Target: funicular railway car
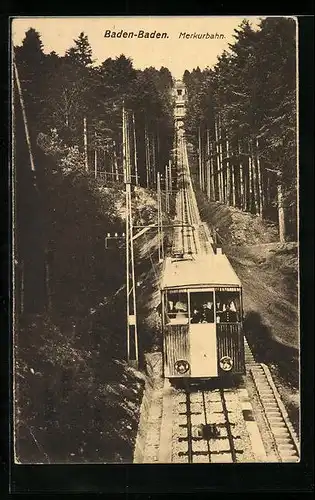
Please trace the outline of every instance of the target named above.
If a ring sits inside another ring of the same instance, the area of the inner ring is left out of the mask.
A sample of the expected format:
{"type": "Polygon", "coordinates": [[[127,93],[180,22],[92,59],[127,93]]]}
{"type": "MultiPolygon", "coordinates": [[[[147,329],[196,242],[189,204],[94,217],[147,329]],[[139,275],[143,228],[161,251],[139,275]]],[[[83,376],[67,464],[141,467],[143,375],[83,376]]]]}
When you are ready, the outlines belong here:
{"type": "Polygon", "coordinates": [[[176,259],[168,257],[165,261],[163,277],[161,287],[161,305],[163,332],[163,355],[164,377],[171,379],[187,378],[196,379],[207,379],[224,377],[228,375],[244,375],[245,371],[244,341],[242,323],[243,319],[242,288],[241,283],[226,256],[220,252],[187,258],[176,259]]]}

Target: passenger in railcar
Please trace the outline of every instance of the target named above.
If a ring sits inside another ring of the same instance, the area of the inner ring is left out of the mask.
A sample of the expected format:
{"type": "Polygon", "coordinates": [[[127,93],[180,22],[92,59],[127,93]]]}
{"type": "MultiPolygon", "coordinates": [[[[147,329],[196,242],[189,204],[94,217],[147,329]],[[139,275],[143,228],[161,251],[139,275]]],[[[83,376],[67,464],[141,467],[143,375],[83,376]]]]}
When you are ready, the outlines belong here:
{"type": "Polygon", "coordinates": [[[224,311],[226,306],[225,305],[221,300],[217,300],[216,305],[216,321],[218,324],[221,320],[221,316],[224,311]]]}
{"type": "Polygon", "coordinates": [[[207,301],[203,306],[203,322],[209,323],[213,323],[214,321],[214,313],[213,302],[207,301]]]}
{"type": "Polygon", "coordinates": [[[192,324],[201,323],[203,318],[202,312],[199,309],[195,308],[194,307],[191,319],[191,322],[192,324]]]}
{"type": "Polygon", "coordinates": [[[188,305],[182,300],[178,300],[175,305],[175,310],[177,313],[182,312],[184,313],[187,312],[188,305]]]}
{"type": "Polygon", "coordinates": [[[225,311],[222,312],[220,316],[220,322],[227,323],[231,322],[234,323],[238,321],[238,319],[236,311],[231,310],[231,303],[227,303],[226,306],[225,311]]]}
{"type": "Polygon", "coordinates": [[[168,294],[166,305],[165,317],[167,322],[176,323],[188,322],[188,300],[187,293],[177,293],[179,292],[172,293],[172,292],[168,294]]]}

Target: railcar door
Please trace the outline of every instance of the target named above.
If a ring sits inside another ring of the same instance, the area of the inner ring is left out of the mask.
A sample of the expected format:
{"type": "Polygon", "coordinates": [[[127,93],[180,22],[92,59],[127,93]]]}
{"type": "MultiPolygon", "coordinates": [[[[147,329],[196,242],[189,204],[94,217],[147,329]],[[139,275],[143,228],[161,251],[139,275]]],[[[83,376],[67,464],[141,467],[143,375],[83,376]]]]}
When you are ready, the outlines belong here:
{"type": "Polygon", "coordinates": [[[189,333],[190,341],[191,377],[218,377],[217,351],[216,330],[216,325],[208,323],[200,324],[191,324],[189,333]]]}
{"type": "Polygon", "coordinates": [[[215,319],[215,307],[212,290],[204,290],[200,291],[190,291],[190,320],[189,335],[190,345],[191,377],[218,377],[216,328],[215,319]]]}

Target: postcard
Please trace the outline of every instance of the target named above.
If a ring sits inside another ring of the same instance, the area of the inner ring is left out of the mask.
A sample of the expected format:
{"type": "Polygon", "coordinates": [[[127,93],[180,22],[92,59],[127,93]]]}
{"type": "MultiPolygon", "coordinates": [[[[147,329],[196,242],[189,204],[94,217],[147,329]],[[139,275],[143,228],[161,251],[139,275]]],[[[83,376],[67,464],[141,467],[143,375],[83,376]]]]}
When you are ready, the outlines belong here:
{"type": "Polygon", "coordinates": [[[11,19],[12,180],[14,460],[16,464],[82,464],[299,463],[300,457],[299,215],[298,86],[298,25],[295,17],[274,16],[120,17],[15,17],[11,19]]]}

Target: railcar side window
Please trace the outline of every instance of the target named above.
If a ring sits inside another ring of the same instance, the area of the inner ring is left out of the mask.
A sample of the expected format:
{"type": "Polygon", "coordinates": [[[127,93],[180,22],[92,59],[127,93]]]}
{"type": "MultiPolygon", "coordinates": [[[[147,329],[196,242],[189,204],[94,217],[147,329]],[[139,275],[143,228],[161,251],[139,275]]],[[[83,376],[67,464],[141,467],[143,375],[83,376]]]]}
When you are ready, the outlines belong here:
{"type": "Polygon", "coordinates": [[[216,301],[216,322],[229,323],[233,323],[241,321],[241,313],[240,296],[239,292],[223,291],[216,291],[215,295],[216,301]]]}
{"type": "Polygon", "coordinates": [[[214,323],[214,307],[213,292],[210,291],[206,292],[190,292],[190,298],[191,310],[190,323],[214,323]]]}
{"type": "Polygon", "coordinates": [[[188,296],[187,292],[177,291],[168,291],[166,295],[166,323],[182,323],[184,324],[188,322],[188,296]]]}

